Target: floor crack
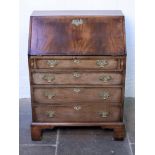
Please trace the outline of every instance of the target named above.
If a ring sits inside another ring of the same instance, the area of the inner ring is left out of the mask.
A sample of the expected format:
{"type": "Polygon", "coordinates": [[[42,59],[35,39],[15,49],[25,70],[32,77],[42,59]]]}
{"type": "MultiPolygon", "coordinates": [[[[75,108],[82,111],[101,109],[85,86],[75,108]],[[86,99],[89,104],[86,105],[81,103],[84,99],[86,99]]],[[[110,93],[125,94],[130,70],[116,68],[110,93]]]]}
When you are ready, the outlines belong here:
{"type": "Polygon", "coordinates": [[[60,132],[58,128],[57,132],[56,143],[55,155],[57,155],[58,147],[59,142],[59,138],[60,132]]]}
{"type": "Polygon", "coordinates": [[[130,150],[132,155],[134,155],[132,149],[131,144],[128,133],[127,136],[127,137],[130,150]]]}

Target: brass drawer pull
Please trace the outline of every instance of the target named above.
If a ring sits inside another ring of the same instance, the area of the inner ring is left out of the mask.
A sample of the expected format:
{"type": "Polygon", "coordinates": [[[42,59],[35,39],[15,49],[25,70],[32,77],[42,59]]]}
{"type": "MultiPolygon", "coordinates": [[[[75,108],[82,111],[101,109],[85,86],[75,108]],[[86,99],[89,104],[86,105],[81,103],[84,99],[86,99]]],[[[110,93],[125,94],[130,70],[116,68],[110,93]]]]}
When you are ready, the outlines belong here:
{"type": "Polygon", "coordinates": [[[82,24],[84,24],[84,20],[82,19],[73,19],[72,21],[72,25],[78,26],[82,24]]]}
{"type": "Polygon", "coordinates": [[[104,81],[102,82],[107,82],[112,80],[112,77],[109,75],[103,75],[99,77],[99,80],[104,81]]]}
{"type": "Polygon", "coordinates": [[[96,63],[97,66],[101,67],[105,68],[104,67],[108,65],[108,61],[106,60],[97,60],[96,63]]]}
{"type": "Polygon", "coordinates": [[[45,91],[44,93],[45,97],[47,97],[49,99],[54,99],[52,98],[56,96],[53,92],[49,92],[45,91]]]}
{"type": "Polygon", "coordinates": [[[55,116],[55,112],[53,111],[47,111],[47,116],[51,118],[53,118],[55,116]]]}
{"type": "Polygon", "coordinates": [[[102,92],[98,95],[104,100],[108,99],[110,96],[109,92],[105,91],[102,92]]]}
{"type": "Polygon", "coordinates": [[[51,83],[54,79],[55,81],[55,76],[51,74],[48,74],[44,75],[42,79],[48,81],[46,82],[51,83]]]}
{"type": "Polygon", "coordinates": [[[109,113],[110,112],[99,112],[100,117],[104,118],[108,117],[109,113]]]}
{"type": "Polygon", "coordinates": [[[74,92],[79,93],[81,91],[80,88],[74,88],[73,90],[74,92]]]}
{"type": "Polygon", "coordinates": [[[74,78],[79,78],[81,76],[80,73],[76,72],[74,72],[73,75],[74,78]]]}
{"type": "Polygon", "coordinates": [[[58,60],[48,60],[47,62],[48,66],[52,68],[56,66],[58,64],[58,60]]]}
{"type": "Polygon", "coordinates": [[[77,111],[81,109],[81,106],[74,106],[74,109],[77,111]]]}

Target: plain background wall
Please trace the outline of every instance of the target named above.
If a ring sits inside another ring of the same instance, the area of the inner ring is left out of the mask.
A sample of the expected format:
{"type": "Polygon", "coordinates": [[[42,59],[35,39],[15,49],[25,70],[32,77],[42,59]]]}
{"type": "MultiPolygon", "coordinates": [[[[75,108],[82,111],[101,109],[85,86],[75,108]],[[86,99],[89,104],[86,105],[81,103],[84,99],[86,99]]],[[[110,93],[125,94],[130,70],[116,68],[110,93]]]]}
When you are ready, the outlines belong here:
{"type": "Polygon", "coordinates": [[[28,50],[28,38],[29,22],[29,18],[33,10],[122,10],[125,16],[126,35],[127,49],[127,63],[126,82],[126,87],[125,96],[128,97],[134,97],[135,95],[134,89],[135,85],[135,70],[134,72],[135,64],[135,38],[134,33],[135,35],[134,28],[135,30],[134,9],[134,0],[77,0],[24,0],[20,0],[20,39],[19,56],[20,60],[19,61],[19,97],[21,98],[25,98],[30,97],[29,79],[28,68],[27,52],[28,50]]]}

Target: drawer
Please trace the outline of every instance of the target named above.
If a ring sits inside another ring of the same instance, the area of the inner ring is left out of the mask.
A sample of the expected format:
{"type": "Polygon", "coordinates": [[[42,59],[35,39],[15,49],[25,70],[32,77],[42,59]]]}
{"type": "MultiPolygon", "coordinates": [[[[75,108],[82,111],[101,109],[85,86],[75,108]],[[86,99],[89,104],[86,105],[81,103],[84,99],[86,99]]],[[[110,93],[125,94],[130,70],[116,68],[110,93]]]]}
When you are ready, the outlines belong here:
{"type": "Polygon", "coordinates": [[[115,73],[91,72],[82,71],[62,72],[56,72],[52,71],[54,72],[44,72],[46,73],[40,72],[33,72],[32,75],[32,83],[35,84],[95,84],[106,85],[113,84],[119,84],[117,85],[122,84],[123,77],[121,73],[115,73]]]}
{"type": "Polygon", "coordinates": [[[120,107],[115,106],[99,105],[98,106],[94,105],[75,105],[71,106],[37,106],[33,107],[33,112],[35,116],[35,121],[38,122],[107,122],[112,121],[112,122],[116,121],[120,121],[121,110],[120,107]]]}
{"type": "Polygon", "coordinates": [[[58,57],[48,57],[44,58],[36,59],[35,64],[36,68],[41,69],[94,69],[111,70],[115,70],[119,69],[120,63],[119,59],[115,58],[111,58],[99,57],[96,58],[92,57],[58,57]]]}
{"type": "Polygon", "coordinates": [[[122,90],[123,89],[114,87],[115,88],[111,88],[89,87],[62,87],[56,88],[58,87],[53,87],[51,88],[33,88],[34,102],[37,103],[50,103],[48,104],[63,103],[67,104],[70,102],[90,102],[94,104],[96,103],[94,102],[100,102],[103,104],[109,102],[117,102],[112,104],[119,104],[121,101],[122,90]]]}

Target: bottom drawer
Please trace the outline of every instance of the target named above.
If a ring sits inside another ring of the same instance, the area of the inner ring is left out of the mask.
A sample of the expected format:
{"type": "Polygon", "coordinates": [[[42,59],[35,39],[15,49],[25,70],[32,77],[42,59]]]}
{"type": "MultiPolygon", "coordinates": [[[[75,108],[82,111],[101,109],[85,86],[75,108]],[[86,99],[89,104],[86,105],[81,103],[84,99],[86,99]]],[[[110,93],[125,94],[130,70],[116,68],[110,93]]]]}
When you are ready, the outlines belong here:
{"type": "Polygon", "coordinates": [[[63,106],[34,106],[33,109],[33,116],[35,116],[34,121],[39,122],[103,122],[112,121],[112,122],[116,121],[120,121],[120,117],[121,111],[120,107],[114,106],[109,106],[108,104],[106,105],[96,104],[94,105],[81,105],[63,106]]]}

